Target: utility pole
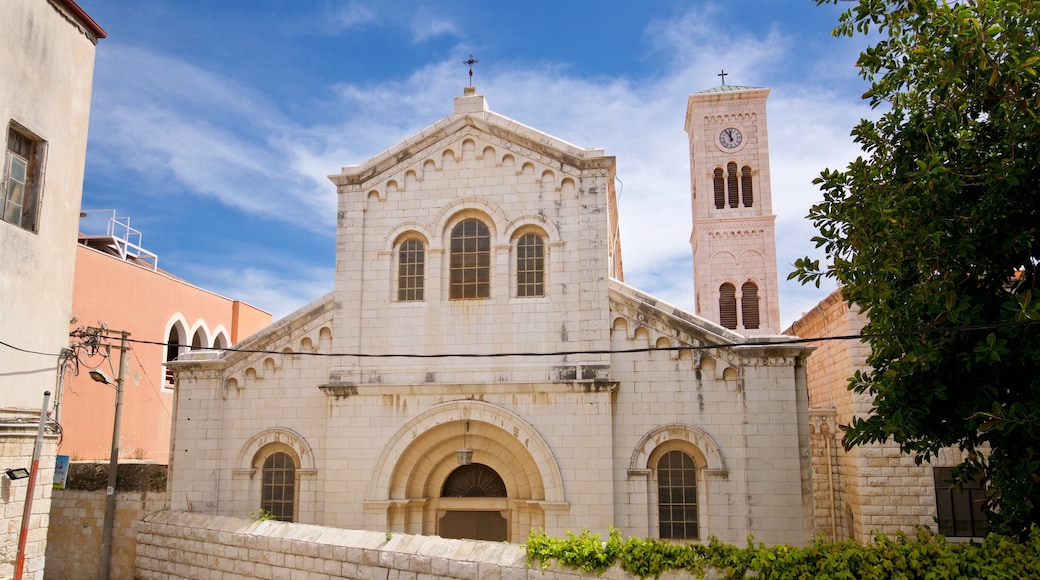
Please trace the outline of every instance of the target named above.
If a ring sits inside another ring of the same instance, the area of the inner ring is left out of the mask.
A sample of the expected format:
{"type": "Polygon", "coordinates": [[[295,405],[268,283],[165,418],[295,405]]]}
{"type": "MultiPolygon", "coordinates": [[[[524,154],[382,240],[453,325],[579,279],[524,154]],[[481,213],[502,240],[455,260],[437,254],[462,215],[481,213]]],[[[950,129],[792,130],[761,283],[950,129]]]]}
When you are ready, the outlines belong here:
{"type": "MultiPolygon", "coordinates": [[[[116,394],[112,441],[106,493],[106,499],[103,529],[103,536],[97,580],[108,580],[112,553],[114,520],[116,508],[116,492],[119,450],[121,412],[126,362],[126,353],[129,333],[121,330],[120,355],[118,375],[115,382],[116,394]]],[[[98,379],[92,372],[92,378],[98,379]]]]}

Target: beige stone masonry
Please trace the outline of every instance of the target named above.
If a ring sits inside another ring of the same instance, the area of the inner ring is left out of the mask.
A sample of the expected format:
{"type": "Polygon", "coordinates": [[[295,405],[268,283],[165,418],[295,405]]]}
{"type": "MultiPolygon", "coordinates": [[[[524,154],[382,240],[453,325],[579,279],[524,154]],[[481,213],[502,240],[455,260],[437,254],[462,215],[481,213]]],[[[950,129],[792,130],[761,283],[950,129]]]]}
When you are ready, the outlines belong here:
{"type": "MultiPolygon", "coordinates": [[[[224,580],[280,579],[317,580],[348,578],[379,580],[401,579],[530,580],[577,580],[583,578],[599,578],[621,580],[636,578],[616,566],[601,575],[555,565],[529,568],[523,547],[515,544],[447,539],[437,537],[341,529],[268,521],[260,521],[169,511],[149,515],[139,524],[136,578],[163,580],[217,578],[224,580]]],[[[665,580],[690,577],[687,573],[667,572],[658,577],[665,580]]],[[[710,580],[721,576],[711,571],[704,577],[710,580]]]]}

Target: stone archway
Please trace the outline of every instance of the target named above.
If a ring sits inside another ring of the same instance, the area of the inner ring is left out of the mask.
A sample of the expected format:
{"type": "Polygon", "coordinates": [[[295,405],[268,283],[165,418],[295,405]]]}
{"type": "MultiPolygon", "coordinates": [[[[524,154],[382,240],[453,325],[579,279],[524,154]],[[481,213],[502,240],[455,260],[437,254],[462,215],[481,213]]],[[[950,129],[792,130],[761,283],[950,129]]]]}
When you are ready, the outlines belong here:
{"type": "Polygon", "coordinates": [[[547,444],[532,426],[511,411],[485,402],[466,400],[440,404],[415,417],[399,429],[388,443],[376,464],[378,468],[370,483],[368,499],[365,503],[366,521],[371,527],[384,522],[387,530],[429,535],[439,534],[442,519],[451,512],[498,512],[507,522],[507,540],[526,537],[532,528],[545,527],[545,509],[564,510],[562,476],[547,444]],[[505,497],[441,497],[445,482],[459,466],[455,451],[465,447],[473,450],[472,463],[486,466],[501,479],[506,490],[505,497]]]}

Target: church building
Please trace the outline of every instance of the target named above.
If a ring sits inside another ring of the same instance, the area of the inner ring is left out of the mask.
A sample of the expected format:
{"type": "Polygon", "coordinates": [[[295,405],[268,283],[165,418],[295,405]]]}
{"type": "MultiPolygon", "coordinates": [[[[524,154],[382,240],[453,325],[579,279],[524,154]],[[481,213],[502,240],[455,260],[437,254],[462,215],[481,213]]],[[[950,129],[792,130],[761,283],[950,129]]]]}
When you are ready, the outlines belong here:
{"type": "Polygon", "coordinates": [[[368,530],[522,542],[534,528],[558,535],[585,528],[605,534],[611,525],[627,536],[743,543],[749,533],[765,543],[805,544],[814,532],[805,363],[811,348],[783,343],[780,328],[766,123],[767,89],[725,86],[690,95],[684,128],[689,133],[697,313],[687,313],[624,283],[615,186],[616,159],[601,149],[579,147],[491,111],[484,97],[468,87],[449,115],[368,160],[330,175],[338,194],[335,286],[329,293],[225,351],[188,351],[168,366],[175,374],[176,395],[169,487],[172,509],[242,517],[264,510],[281,520],[368,530]]]}

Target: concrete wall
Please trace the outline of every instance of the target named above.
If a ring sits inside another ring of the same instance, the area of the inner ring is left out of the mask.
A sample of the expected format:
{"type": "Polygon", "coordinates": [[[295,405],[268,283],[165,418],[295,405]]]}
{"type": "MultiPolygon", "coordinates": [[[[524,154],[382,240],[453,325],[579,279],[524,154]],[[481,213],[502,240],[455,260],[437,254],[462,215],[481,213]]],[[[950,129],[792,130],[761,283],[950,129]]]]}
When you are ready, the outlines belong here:
{"type": "MultiPolygon", "coordinates": [[[[66,489],[53,491],[49,529],[47,533],[47,557],[44,578],[48,580],[70,580],[96,577],[102,541],[102,532],[106,499],[105,490],[87,491],[66,489]]],[[[111,578],[134,578],[138,527],[147,514],[165,509],[167,500],[166,492],[131,491],[118,493],[113,533],[113,548],[110,566],[111,578]]]]}
{"type": "MultiPolygon", "coordinates": [[[[319,580],[336,578],[393,579],[519,579],[546,580],[592,578],[623,579],[636,578],[614,567],[602,576],[567,568],[528,568],[523,547],[513,544],[443,539],[438,537],[395,534],[388,540],[386,533],[329,528],[269,521],[256,521],[181,512],[160,512],[146,517],[139,527],[136,579],[186,579],[220,578],[224,580],[280,579],[319,580]]],[[[688,578],[688,574],[668,573],[660,575],[661,579],[688,578]]],[[[706,578],[718,578],[713,573],[706,578]]]]}

